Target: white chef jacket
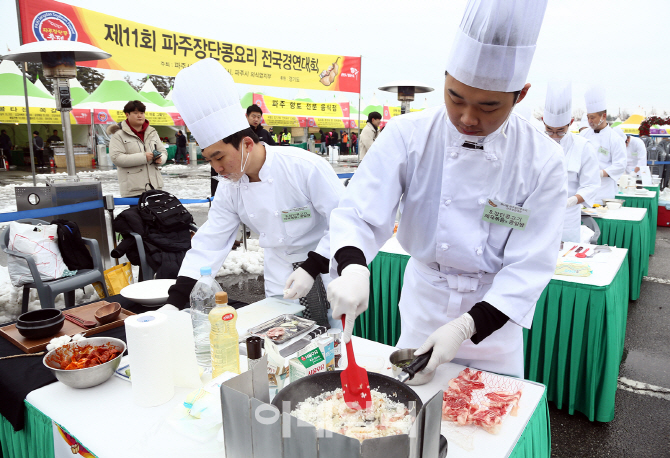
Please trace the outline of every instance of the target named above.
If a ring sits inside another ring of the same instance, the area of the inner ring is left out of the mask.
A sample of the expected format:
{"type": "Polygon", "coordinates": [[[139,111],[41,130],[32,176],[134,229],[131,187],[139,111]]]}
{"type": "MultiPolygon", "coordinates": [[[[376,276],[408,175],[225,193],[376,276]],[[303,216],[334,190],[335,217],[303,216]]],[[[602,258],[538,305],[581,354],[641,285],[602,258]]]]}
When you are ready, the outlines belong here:
{"type": "MultiPolygon", "coordinates": [[[[331,253],[347,245],[362,249],[368,264],[392,234],[398,205],[404,206],[397,234],[401,246],[413,257],[406,268],[400,306],[402,332],[398,347],[417,348],[436,329],[469,310],[479,301],[486,301],[511,318],[508,323],[476,346],[469,340],[463,343],[454,360],[483,369],[523,376],[523,345],[521,327],[530,327],[536,302],[554,272],[567,196],[567,180],[561,146],[512,112],[504,137],[500,129],[486,138],[483,150],[462,148],[464,138],[446,117],[446,107],[442,106],[393,118],[376,141],[347,187],[338,207],[331,215],[331,253]],[[489,199],[523,207],[531,212],[525,231],[482,221],[483,212],[489,199]]],[[[332,258],[331,275],[336,274],[336,262],[332,258]]]]}
{"type": "Polygon", "coordinates": [[[628,146],[626,146],[627,156],[627,161],[626,174],[634,174],[635,167],[642,167],[647,166],[647,150],[643,141],[637,137],[631,136],[628,146]]]}
{"type": "Polygon", "coordinates": [[[617,183],[619,179],[625,172],[627,161],[625,143],[623,139],[618,135],[614,133],[611,127],[607,126],[597,133],[590,127],[579,134],[591,142],[596,150],[596,155],[598,159],[600,170],[605,170],[609,176],[601,178],[601,186],[595,198],[598,204],[604,199],[609,199],[614,198],[617,192],[617,183]]]}
{"type": "MultiPolygon", "coordinates": [[[[592,206],[601,184],[599,172],[599,165],[593,145],[583,137],[569,132],[560,142],[565,154],[565,159],[568,176],[568,197],[578,194],[582,197],[587,205],[592,206]]],[[[566,209],[563,230],[562,241],[580,243],[581,209],[580,204],[566,209]]]]}
{"type": "Polygon", "coordinates": [[[263,143],[266,151],[266,159],[259,173],[260,182],[250,182],[246,174],[241,177],[239,187],[225,182],[219,183],[207,220],[192,239],[192,248],[187,252],[178,275],[198,279],[201,266],[211,266],[213,272],[218,271],[231,249],[241,221],[259,236],[259,245],[264,248],[264,271],[266,296],[282,295],[286,279],[293,270],[292,263],[306,260],[308,251],[314,251],[326,258],[330,257],[328,225],[331,212],[337,205],[344,187],[331,166],[322,158],[299,148],[286,146],[271,146],[263,143]],[[282,212],[298,208],[309,211],[310,217],[283,222],[282,212]]]}

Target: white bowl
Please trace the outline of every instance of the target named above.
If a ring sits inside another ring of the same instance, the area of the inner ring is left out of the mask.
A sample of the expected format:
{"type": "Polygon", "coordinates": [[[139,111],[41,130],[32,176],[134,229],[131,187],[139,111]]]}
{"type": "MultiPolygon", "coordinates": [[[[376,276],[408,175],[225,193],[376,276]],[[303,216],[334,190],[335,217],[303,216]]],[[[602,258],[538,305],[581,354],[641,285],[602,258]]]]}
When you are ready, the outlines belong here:
{"type": "Polygon", "coordinates": [[[150,306],[157,306],[165,304],[168,298],[168,291],[170,287],[176,283],[176,279],[161,279],[157,280],[150,280],[137,283],[128,286],[122,289],[120,293],[122,296],[139,304],[150,306]]]}
{"type": "Polygon", "coordinates": [[[611,202],[611,201],[606,203],[608,209],[611,210],[617,210],[621,208],[622,204],[617,202],[611,202]]]}

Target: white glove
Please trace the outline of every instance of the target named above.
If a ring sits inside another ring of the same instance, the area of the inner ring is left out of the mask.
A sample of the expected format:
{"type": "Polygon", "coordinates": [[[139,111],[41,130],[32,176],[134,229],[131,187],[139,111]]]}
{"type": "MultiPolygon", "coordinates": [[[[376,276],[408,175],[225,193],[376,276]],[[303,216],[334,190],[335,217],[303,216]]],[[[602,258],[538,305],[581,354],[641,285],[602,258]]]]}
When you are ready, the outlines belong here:
{"type": "Polygon", "coordinates": [[[603,178],[605,177],[605,170],[600,170],[600,177],[603,178]]]}
{"type": "Polygon", "coordinates": [[[355,264],[351,264],[343,269],[341,275],[330,283],[327,289],[327,296],[332,308],[332,315],[333,319],[340,319],[342,315],[346,315],[346,321],[343,333],[343,341],[345,344],[350,341],[356,317],[362,313],[368,308],[369,290],[369,271],[367,267],[355,264]]]}
{"type": "Polygon", "coordinates": [[[573,196],[568,198],[566,208],[569,208],[578,204],[578,198],[575,196],[573,196]]]}
{"type": "Polygon", "coordinates": [[[156,311],[160,312],[169,311],[179,311],[179,309],[175,306],[171,304],[165,304],[165,305],[157,309],[156,311]]]}
{"type": "Polygon", "coordinates": [[[285,285],[283,298],[290,300],[299,299],[305,296],[311,289],[315,280],[307,271],[300,267],[291,273],[286,282],[285,285]]]}
{"type": "Polygon", "coordinates": [[[426,367],[422,372],[428,373],[433,371],[440,365],[451,361],[455,356],[462,343],[466,340],[471,338],[476,332],[474,321],[472,317],[469,313],[465,313],[458,318],[440,327],[433,333],[428,338],[414,354],[416,357],[426,352],[433,347],[433,353],[426,367]]]}

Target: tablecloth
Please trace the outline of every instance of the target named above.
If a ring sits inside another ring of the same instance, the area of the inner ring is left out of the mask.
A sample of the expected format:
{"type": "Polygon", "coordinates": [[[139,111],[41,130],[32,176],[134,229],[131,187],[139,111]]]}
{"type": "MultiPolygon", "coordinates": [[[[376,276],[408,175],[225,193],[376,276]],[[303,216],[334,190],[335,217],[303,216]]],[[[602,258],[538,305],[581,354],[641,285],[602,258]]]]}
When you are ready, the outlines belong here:
{"type": "Polygon", "coordinates": [[[392,346],[396,344],[400,336],[400,313],[398,307],[402,288],[405,269],[410,257],[406,254],[392,253],[381,251],[369,265],[370,273],[370,293],[368,309],[356,321],[354,329],[354,335],[370,340],[392,346]]]}
{"type": "Polygon", "coordinates": [[[623,207],[640,208],[646,208],[648,212],[646,217],[649,221],[649,254],[652,255],[655,253],[655,247],[658,218],[658,209],[659,195],[657,187],[655,191],[650,191],[649,196],[639,196],[627,194],[617,194],[615,198],[625,200],[623,207]]]}
{"type": "MultiPolygon", "coordinates": [[[[80,415],[67,399],[75,391],[57,382],[30,394],[27,404],[29,421],[38,423],[29,438],[33,443],[40,444],[43,455],[22,455],[32,457],[51,458],[47,444],[53,438],[50,425],[52,419],[97,456],[166,456],[169,450],[170,456],[223,456],[220,443],[213,441],[206,443],[197,443],[178,434],[165,423],[164,416],[177,405],[188,390],[179,390],[169,403],[150,409],[144,409],[133,405],[127,393],[129,389],[128,383],[114,377],[108,382],[88,390],[76,390],[88,405],[100,404],[96,410],[87,417],[80,415]],[[88,422],[98,422],[100,416],[106,416],[113,424],[119,424],[120,418],[129,412],[133,412],[126,423],[124,441],[116,441],[112,443],[95,428],[90,428],[88,422]]],[[[474,431],[474,450],[469,452],[452,443],[449,448],[448,458],[465,458],[483,456],[502,457],[506,456],[536,458],[550,457],[551,442],[545,386],[526,380],[518,416],[507,418],[500,433],[496,435],[491,435],[481,430],[474,431]]],[[[444,386],[445,381],[457,375],[463,367],[453,364],[441,365],[435,377],[430,383],[412,388],[425,402],[444,386]]],[[[372,355],[385,359],[393,349],[374,342],[353,339],[357,354],[372,355]]],[[[391,371],[385,365],[380,371],[386,374],[391,371]]]]}
{"type": "Polygon", "coordinates": [[[602,286],[590,285],[552,279],[538,300],[531,330],[524,330],[525,360],[525,378],[543,383],[547,386],[547,398],[561,408],[566,408],[571,415],[576,411],[582,412],[592,421],[608,422],[614,419],[616,393],[620,363],[623,353],[628,305],[629,265],[626,253],[623,259],[614,260],[620,267],[610,283],[602,286]]]}
{"type": "MultiPolygon", "coordinates": [[[[632,265],[641,273],[640,256],[646,250],[642,235],[648,233],[644,230],[645,218],[639,221],[599,220],[605,221],[606,240],[620,241],[627,240],[629,246],[636,246],[636,264],[630,261],[630,251],[618,250],[610,258],[600,255],[587,261],[597,271],[590,277],[583,278],[573,277],[554,277],[544,291],[537,304],[532,332],[524,337],[526,353],[526,377],[548,385],[547,397],[561,407],[565,404],[572,415],[577,410],[598,421],[611,421],[614,410],[614,394],[623,347],[632,265]],[[604,261],[604,274],[598,268],[598,257],[604,261]]],[[[355,335],[391,345],[396,343],[400,334],[400,326],[398,305],[405,266],[409,259],[396,242],[389,242],[370,264],[371,278],[371,292],[368,309],[357,321],[354,331],[355,335]]],[[[567,256],[564,260],[576,260],[567,256]]]]}
{"type": "Polygon", "coordinates": [[[168,157],[167,160],[173,160],[176,154],[177,146],[171,144],[166,147],[168,157]]]}
{"type": "Polygon", "coordinates": [[[596,219],[601,231],[598,245],[608,245],[628,249],[629,277],[629,291],[631,300],[637,300],[640,295],[640,290],[643,276],[647,276],[649,263],[649,240],[650,232],[648,226],[650,221],[646,217],[647,210],[632,211],[627,207],[623,207],[619,210],[607,213],[607,217],[596,219]],[[629,214],[634,216],[628,218],[629,214]]]}

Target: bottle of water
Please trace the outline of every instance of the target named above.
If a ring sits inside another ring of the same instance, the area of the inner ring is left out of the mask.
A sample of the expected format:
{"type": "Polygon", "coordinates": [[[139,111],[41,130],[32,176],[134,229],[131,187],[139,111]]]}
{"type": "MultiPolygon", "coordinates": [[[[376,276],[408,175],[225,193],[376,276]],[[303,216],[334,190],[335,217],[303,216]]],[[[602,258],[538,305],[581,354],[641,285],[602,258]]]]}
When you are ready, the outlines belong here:
{"type": "Polygon", "coordinates": [[[218,283],[212,275],[211,267],[202,267],[200,270],[201,276],[191,292],[190,297],[190,310],[194,333],[196,359],[199,366],[203,368],[206,373],[211,372],[210,323],[208,317],[209,313],[216,303],[215,298],[217,292],[222,292],[222,289],[218,283]]]}

